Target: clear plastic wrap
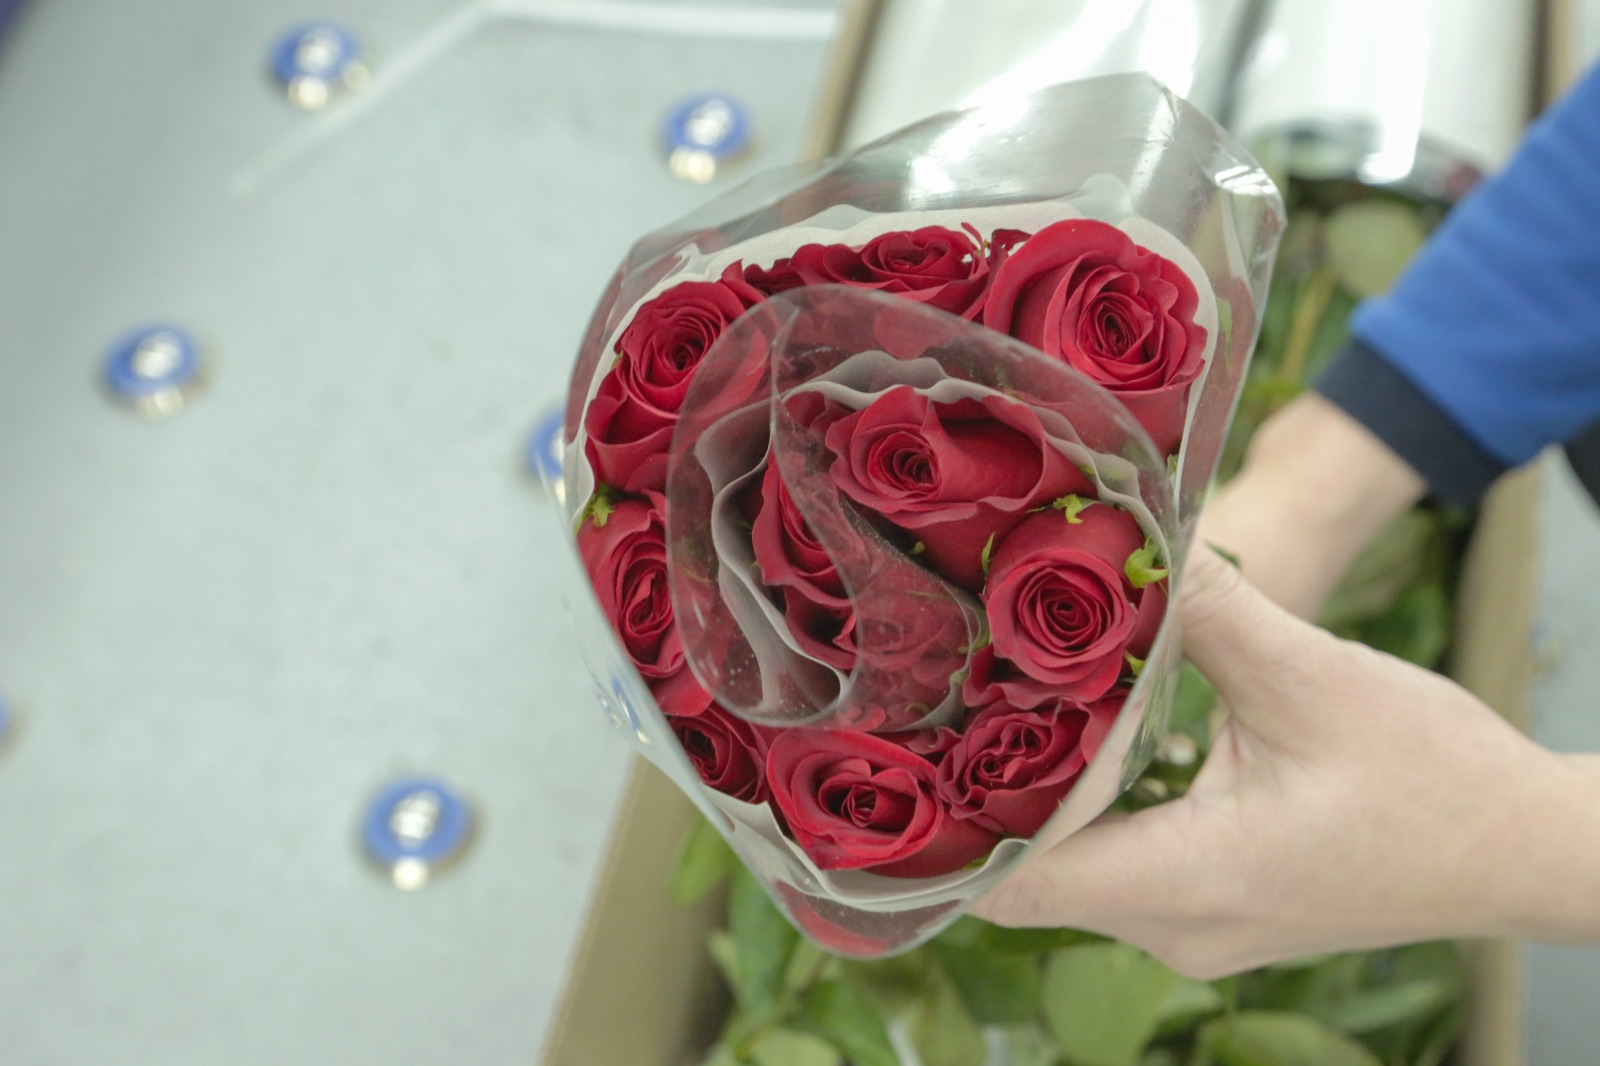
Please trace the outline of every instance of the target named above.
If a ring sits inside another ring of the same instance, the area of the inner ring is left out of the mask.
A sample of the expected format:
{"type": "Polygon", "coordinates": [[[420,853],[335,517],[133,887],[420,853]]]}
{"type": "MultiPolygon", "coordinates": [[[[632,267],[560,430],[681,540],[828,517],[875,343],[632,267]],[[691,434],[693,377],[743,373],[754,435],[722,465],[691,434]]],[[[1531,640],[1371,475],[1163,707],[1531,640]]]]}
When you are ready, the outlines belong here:
{"type": "Polygon", "coordinates": [[[597,307],[574,374],[565,424],[564,515],[595,594],[571,604],[580,650],[611,716],[693,798],[801,928],[834,952],[869,956],[902,950],[937,932],[1027,853],[1087,825],[1139,776],[1164,732],[1181,651],[1173,612],[1188,533],[1219,455],[1256,331],[1283,210],[1269,179],[1210,119],[1145,76],[1123,75],[1061,85],[1009,103],[934,117],[841,158],[757,177],[685,222],[639,242],[597,307]]]}

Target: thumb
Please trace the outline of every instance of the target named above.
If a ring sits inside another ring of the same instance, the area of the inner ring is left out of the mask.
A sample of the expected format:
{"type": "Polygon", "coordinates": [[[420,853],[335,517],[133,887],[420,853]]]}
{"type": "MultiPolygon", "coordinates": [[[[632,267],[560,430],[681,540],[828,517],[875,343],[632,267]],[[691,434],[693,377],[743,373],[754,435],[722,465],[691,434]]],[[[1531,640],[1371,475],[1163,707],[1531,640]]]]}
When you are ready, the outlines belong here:
{"type": "Polygon", "coordinates": [[[1070,927],[1115,936],[1117,920],[1131,914],[1152,912],[1171,902],[1159,900],[1173,883],[1172,867],[1182,849],[1181,835],[1173,831],[1171,809],[1163,805],[1131,815],[1107,815],[1042,852],[1033,853],[971,909],[976,916],[1005,926],[1070,927]]]}
{"type": "Polygon", "coordinates": [[[1330,634],[1283,609],[1249,584],[1239,571],[1207,543],[1196,541],[1190,550],[1182,576],[1179,603],[1183,651],[1216,688],[1221,699],[1253,729],[1269,726],[1258,720],[1260,709],[1279,712],[1291,709],[1309,676],[1326,660],[1335,640],[1330,634]]]}

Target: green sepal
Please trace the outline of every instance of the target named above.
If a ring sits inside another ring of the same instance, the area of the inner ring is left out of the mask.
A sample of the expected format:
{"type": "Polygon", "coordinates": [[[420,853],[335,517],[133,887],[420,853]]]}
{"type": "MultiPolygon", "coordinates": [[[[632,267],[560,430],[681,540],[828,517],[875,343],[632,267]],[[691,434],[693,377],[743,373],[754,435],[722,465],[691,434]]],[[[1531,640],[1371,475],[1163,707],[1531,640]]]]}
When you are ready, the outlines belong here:
{"type": "Polygon", "coordinates": [[[1069,524],[1081,524],[1083,520],[1080,516],[1082,511],[1098,501],[1086,499],[1075,494],[1070,494],[1054,500],[1051,505],[1054,509],[1061,511],[1069,524]]]}
{"type": "Polygon", "coordinates": [[[978,651],[992,643],[992,634],[988,625],[987,616],[982,616],[979,622],[979,630],[967,644],[962,646],[958,649],[961,653],[969,655],[978,651]]]}
{"type": "Polygon", "coordinates": [[[603,528],[607,523],[614,508],[615,493],[608,485],[599,484],[580,516],[579,524],[586,520],[592,520],[596,528],[603,528]]]}
{"type": "Polygon", "coordinates": [[[987,575],[990,569],[993,549],[995,544],[996,534],[991,534],[981,552],[980,559],[983,574],[987,575]]]}
{"type": "Polygon", "coordinates": [[[1125,563],[1124,572],[1130,583],[1138,590],[1167,577],[1169,572],[1168,568],[1160,565],[1161,560],[1159,548],[1152,539],[1147,538],[1143,546],[1131,553],[1125,563]]]}

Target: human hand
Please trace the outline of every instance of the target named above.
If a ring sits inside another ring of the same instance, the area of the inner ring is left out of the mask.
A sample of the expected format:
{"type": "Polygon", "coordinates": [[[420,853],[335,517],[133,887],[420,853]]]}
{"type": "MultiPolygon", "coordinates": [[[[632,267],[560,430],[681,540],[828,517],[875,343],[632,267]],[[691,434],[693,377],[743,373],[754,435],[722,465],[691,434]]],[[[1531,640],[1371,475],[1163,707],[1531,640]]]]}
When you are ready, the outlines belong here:
{"type": "Polygon", "coordinates": [[[1426,487],[1420,477],[1362,425],[1317,393],[1306,393],[1272,416],[1255,433],[1240,474],[1213,494],[1200,518],[1198,538],[1235,554],[1246,577],[1267,596],[1302,617],[1313,617],[1356,556],[1389,522],[1417,501],[1426,487]]]}
{"type": "Polygon", "coordinates": [[[1272,604],[1202,544],[1192,552],[1180,595],[1185,650],[1232,710],[1191,790],[1181,799],[1128,816],[1109,816],[1031,858],[982,902],[975,913],[1004,925],[1074,926],[1129,941],[1192,977],[1215,977],[1290,957],[1452,936],[1511,933],[1562,939],[1600,934],[1600,800],[1600,777],[1591,760],[1558,756],[1539,748],[1450,681],[1319,629],[1272,604]]]}

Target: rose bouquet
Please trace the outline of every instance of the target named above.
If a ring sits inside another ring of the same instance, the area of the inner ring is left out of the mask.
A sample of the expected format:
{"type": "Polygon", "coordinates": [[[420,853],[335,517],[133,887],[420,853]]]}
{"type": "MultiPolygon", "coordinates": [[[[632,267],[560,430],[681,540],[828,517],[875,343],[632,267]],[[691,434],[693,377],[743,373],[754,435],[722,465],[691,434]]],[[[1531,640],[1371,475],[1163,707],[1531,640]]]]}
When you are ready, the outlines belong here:
{"type": "Polygon", "coordinates": [[[1282,208],[1269,181],[1206,117],[1143,76],[1117,76],[1052,88],[1003,111],[980,109],[930,119],[848,156],[746,185],[682,228],[640,242],[595,311],[568,402],[563,497],[599,613],[579,611],[583,651],[610,710],[697,801],[797,924],[834,951],[879,955],[927,938],[1006,872],[1034,840],[1068,834],[1101,813],[1149,760],[1163,727],[1179,662],[1172,600],[1188,523],[1218,457],[1257,324],[1282,208]]]}

